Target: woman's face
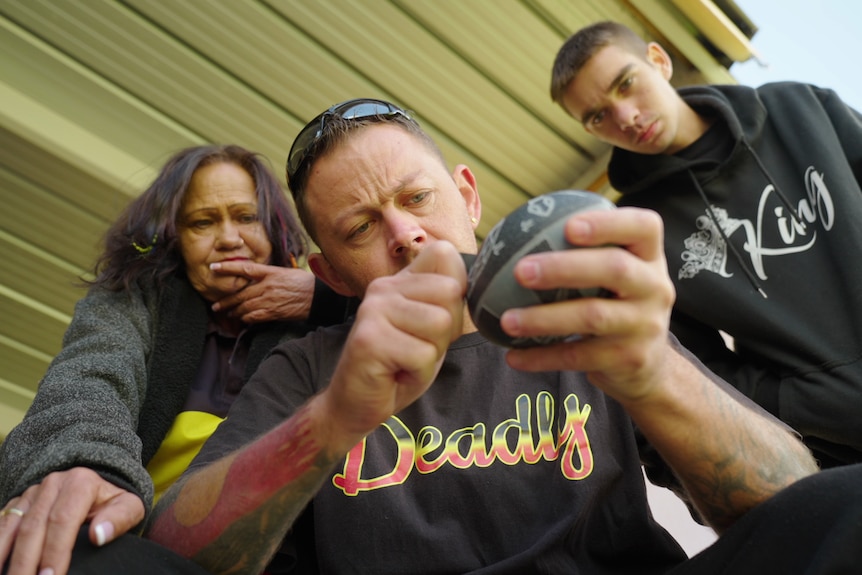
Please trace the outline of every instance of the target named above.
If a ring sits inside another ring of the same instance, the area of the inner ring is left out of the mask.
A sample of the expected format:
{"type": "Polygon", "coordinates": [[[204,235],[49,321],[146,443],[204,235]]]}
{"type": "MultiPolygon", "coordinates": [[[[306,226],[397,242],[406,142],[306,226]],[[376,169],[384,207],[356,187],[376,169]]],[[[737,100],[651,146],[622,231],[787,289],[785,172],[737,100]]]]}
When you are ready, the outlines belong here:
{"type": "Polygon", "coordinates": [[[214,302],[245,287],[250,282],[245,277],[226,275],[209,270],[212,263],[227,261],[251,261],[257,263],[268,263],[272,252],[272,246],[258,217],[258,203],[253,179],[244,169],[235,164],[222,162],[201,167],[195,172],[179,215],[177,225],[179,245],[189,279],[194,288],[208,301],[214,302]]]}

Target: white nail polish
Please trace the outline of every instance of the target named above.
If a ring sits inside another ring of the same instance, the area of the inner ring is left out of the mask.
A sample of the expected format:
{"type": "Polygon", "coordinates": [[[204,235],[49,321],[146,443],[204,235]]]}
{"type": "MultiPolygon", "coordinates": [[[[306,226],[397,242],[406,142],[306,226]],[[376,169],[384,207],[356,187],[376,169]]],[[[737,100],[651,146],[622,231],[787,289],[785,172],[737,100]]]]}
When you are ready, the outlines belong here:
{"type": "MultiPolygon", "coordinates": [[[[95,529],[97,542],[97,546],[101,546],[105,544],[106,540],[105,525],[103,523],[96,526],[95,529]]],[[[52,574],[45,574],[48,575],[54,575],[52,574]]]]}

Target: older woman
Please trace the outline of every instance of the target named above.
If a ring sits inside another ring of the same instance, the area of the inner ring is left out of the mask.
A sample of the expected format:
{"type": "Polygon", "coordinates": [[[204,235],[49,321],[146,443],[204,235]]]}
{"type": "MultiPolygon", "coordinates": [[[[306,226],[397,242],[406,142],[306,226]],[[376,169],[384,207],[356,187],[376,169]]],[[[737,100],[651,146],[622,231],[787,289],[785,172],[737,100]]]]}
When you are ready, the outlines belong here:
{"type": "Polygon", "coordinates": [[[278,182],[258,155],[237,146],[200,146],[179,151],[164,165],[155,181],[126,210],[108,232],[91,290],[78,304],[61,349],[45,375],[25,420],[11,432],[0,449],[0,501],[7,502],[0,514],[0,565],[9,560],[10,573],[65,572],[79,528],[89,520],[89,539],[99,546],[140,524],[157,494],[171,485],[224,416],[242,386],[270,348],[282,339],[305,335],[310,325],[343,321],[348,302],[320,289],[311,304],[316,283],[311,273],[295,267],[306,251],[306,241],[278,182]]]}

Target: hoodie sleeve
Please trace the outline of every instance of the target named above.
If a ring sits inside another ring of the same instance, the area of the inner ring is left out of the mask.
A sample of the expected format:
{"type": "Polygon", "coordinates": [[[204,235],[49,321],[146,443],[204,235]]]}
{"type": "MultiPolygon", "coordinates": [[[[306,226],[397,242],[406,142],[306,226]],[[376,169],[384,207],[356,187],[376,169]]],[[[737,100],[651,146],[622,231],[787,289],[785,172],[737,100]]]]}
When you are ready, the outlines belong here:
{"type": "Polygon", "coordinates": [[[855,110],[842,101],[840,97],[831,89],[812,87],[815,93],[820,100],[829,118],[857,182],[862,183],[862,112],[855,110]]]}
{"type": "Polygon", "coordinates": [[[48,473],[77,466],[91,467],[109,481],[137,493],[149,508],[152,500],[152,483],[141,461],[141,442],[135,431],[146,385],[146,361],[150,348],[151,318],[141,293],[113,292],[93,288],[76,306],[72,321],[64,336],[62,349],[49,366],[33,402],[23,421],[12,430],[0,448],[0,504],[23,492],[28,486],[39,483],[48,473]]]}
{"type": "Polygon", "coordinates": [[[779,378],[764,367],[758,366],[755,362],[745,361],[736,353],[728,348],[727,342],[717,330],[674,309],[671,322],[671,330],[684,346],[696,356],[712,371],[726,381],[732,383],[734,387],[773,415],[779,417],[778,386],[779,378]]]}
{"type": "MultiPolygon", "coordinates": [[[[804,441],[823,468],[859,462],[862,455],[862,443],[858,434],[858,418],[853,416],[858,408],[857,396],[849,398],[842,396],[830,397],[824,405],[841,405],[833,409],[823,408],[824,402],[813,404],[813,410],[803,411],[798,404],[801,398],[817,394],[823,396],[831,378],[847,377],[832,372],[789,375],[781,373],[779,368],[767,364],[742,349],[737,352],[730,349],[718,331],[676,311],[672,315],[671,330],[684,346],[698,357],[708,368],[774,416],[794,426],[803,437],[804,441]]],[[[856,394],[858,390],[850,387],[850,394],[856,394]]],[[[853,371],[853,366],[842,368],[853,371]]]]}

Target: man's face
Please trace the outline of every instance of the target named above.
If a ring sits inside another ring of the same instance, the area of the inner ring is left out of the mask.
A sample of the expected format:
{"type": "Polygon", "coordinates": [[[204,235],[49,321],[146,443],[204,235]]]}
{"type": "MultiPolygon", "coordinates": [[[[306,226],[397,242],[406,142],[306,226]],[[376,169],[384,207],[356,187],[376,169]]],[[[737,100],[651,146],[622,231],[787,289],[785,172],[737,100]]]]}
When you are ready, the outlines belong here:
{"type": "Polygon", "coordinates": [[[313,269],[342,294],[362,296],[369,283],[375,278],[396,273],[410,263],[425,246],[437,240],[448,240],[461,252],[475,253],[477,248],[472,217],[479,218],[479,198],[472,175],[465,166],[460,166],[450,175],[439,158],[418,139],[398,126],[382,124],[372,124],[353,133],[349,140],[313,164],[306,188],[306,203],[323,257],[310,260],[313,269]],[[326,268],[338,278],[335,284],[321,272],[320,265],[326,268]]]}
{"type": "Polygon", "coordinates": [[[670,58],[657,44],[650,44],[648,52],[642,57],[615,45],[607,46],[596,53],[583,67],[568,87],[563,99],[565,109],[575,118],[581,121],[587,131],[603,141],[623,149],[642,154],[667,154],[674,153],[691,143],[680,129],[680,119],[686,106],[669,82],[672,72],[670,58]]]}

